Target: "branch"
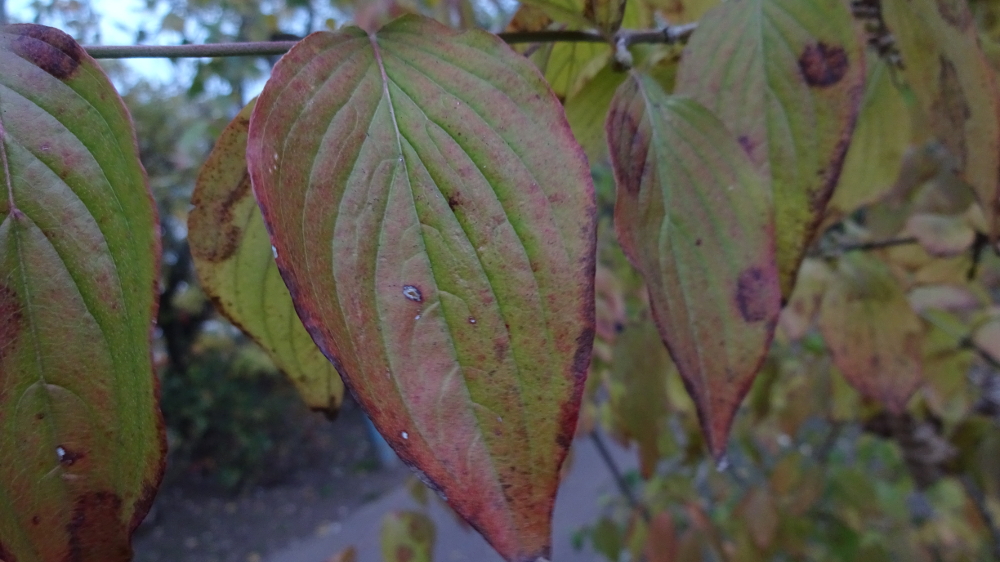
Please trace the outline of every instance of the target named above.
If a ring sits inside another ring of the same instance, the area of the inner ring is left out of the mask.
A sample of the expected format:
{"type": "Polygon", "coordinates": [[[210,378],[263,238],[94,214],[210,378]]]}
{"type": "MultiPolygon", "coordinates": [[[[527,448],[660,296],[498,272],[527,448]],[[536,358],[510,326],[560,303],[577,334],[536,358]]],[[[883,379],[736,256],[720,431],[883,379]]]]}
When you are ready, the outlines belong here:
{"type": "MultiPolygon", "coordinates": [[[[94,59],[163,58],[202,58],[282,55],[295,45],[297,41],[270,41],[266,42],[245,42],[175,45],[129,45],[113,46],[93,45],[83,47],[94,59]]],[[[641,43],[658,44],[672,44],[687,40],[698,24],[693,23],[650,30],[620,30],[610,42],[627,46],[641,43]]],[[[499,37],[509,44],[569,42],[606,43],[610,40],[597,33],[588,31],[552,30],[544,31],[499,33],[499,37]]]]}
{"type": "Polygon", "coordinates": [[[590,436],[602,459],[611,473],[619,489],[626,499],[631,507],[639,512],[647,524],[651,520],[651,516],[647,507],[641,502],[636,497],[631,487],[625,479],[619,468],[610,454],[603,440],[600,436],[597,431],[591,431],[590,436]]]}
{"type": "Polygon", "coordinates": [[[810,252],[810,257],[834,258],[852,251],[869,251],[903,245],[919,244],[919,241],[914,237],[903,237],[883,240],[846,244],[828,249],[818,249],[814,252],[810,252]]]}

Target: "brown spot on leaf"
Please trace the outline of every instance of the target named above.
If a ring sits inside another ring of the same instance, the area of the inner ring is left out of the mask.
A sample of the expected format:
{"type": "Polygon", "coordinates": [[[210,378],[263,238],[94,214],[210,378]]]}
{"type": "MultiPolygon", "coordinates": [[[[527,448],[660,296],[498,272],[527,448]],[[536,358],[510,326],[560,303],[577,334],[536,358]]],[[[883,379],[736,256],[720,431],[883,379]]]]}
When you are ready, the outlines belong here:
{"type": "Polygon", "coordinates": [[[23,319],[22,305],[16,292],[8,286],[0,285],[0,360],[11,353],[22,329],[23,319]]]}
{"type": "Polygon", "coordinates": [[[503,340],[496,340],[494,343],[494,348],[495,358],[497,362],[502,362],[506,354],[508,347],[507,341],[503,340]]]}
{"type": "Polygon", "coordinates": [[[68,35],[57,29],[35,24],[15,24],[5,28],[5,32],[18,36],[10,45],[14,53],[45,71],[57,79],[65,80],[75,75],[85,54],[81,46],[68,35]]]}
{"type": "Polygon", "coordinates": [[[234,207],[246,197],[251,187],[251,181],[248,172],[244,172],[236,188],[229,192],[226,198],[220,205],[212,207],[211,218],[214,222],[213,234],[217,237],[213,240],[205,240],[203,244],[194,241],[191,248],[207,261],[216,262],[221,262],[232,256],[237,250],[243,235],[243,230],[240,225],[241,221],[234,220],[234,207]]]}
{"type": "Polygon", "coordinates": [[[740,275],[737,283],[736,302],[741,315],[746,322],[757,322],[767,319],[771,311],[774,292],[774,279],[767,275],[765,271],[755,266],[751,266],[744,270],[740,275]]]}
{"type": "Polygon", "coordinates": [[[85,493],[76,499],[67,531],[69,538],[69,550],[63,562],[126,562],[132,559],[132,550],[127,531],[121,520],[121,512],[122,502],[119,496],[111,492],[98,492],[85,493]]]}
{"type": "Polygon", "coordinates": [[[799,59],[799,67],[808,85],[816,87],[827,87],[838,83],[846,74],[849,67],[849,63],[846,51],[842,48],[837,46],[830,46],[822,42],[807,46],[799,59]]]}
{"type": "Polygon", "coordinates": [[[447,202],[450,208],[453,210],[457,207],[462,205],[463,201],[461,193],[456,191],[449,195],[447,199],[447,202]]]}

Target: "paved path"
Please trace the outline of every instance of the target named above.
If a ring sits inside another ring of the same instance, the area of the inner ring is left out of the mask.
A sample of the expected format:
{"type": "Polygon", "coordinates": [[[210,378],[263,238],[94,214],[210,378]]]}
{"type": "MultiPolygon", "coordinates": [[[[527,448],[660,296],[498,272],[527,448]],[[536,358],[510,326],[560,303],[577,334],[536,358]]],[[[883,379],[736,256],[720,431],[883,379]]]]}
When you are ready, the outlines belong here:
{"type": "MultiPolygon", "coordinates": [[[[615,484],[608,469],[603,463],[594,444],[589,439],[578,439],[575,443],[570,473],[561,485],[557,499],[554,520],[553,562],[601,562],[607,560],[587,548],[577,553],[570,542],[574,533],[583,526],[595,523],[599,516],[600,498],[616,493],[615,484]]],[[[403,509],[421,509],[404,486],[400,486],[352,514],[344,520],[333,524],[329,532],[324,536],[302,540],[268,557],[265,562],[324,562],[332,555],[351,545],[358,549],[358,562],[382,562],[379,539],[381,520],[388,511],[403,509]]],[[[477,532],[461,528],[449,510],[437,502],[432,501],[428,512],[436,524],[437,535],[434,562],[503,562],[477,532]]],[[[606,441],[619,466],[626,470],[636,466],[635,455],[606,441]]]]}

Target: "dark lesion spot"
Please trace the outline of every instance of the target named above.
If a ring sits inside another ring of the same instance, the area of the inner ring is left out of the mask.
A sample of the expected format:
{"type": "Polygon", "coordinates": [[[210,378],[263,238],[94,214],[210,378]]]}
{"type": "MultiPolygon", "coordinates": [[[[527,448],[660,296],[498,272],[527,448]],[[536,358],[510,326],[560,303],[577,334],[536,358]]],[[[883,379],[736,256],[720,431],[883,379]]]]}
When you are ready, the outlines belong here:
{"type": "Polygon", "coordinates": [[[22,58],[29,61],[59,80],[65,80],[74,76],[77,72],[85,54],[83,48],[68,35],[57,29],[35,24],[14,24],[4,28],[3,33],[17,36],[11,46],[13,52],[22,58]]]}
{"type": "Polygon", "coordinates": [[[76,498],[70,520],[66,528],[69,539],[69,551],[63,562],[88,562],[92,561],[125,562],[132,559],[132,551],[126,526],[121,519],[122,501],[117,494],[107,491],[95,491],[86,493],[76,498]]]}
{"type": "Polygon", "coordinates": [[[449,207],[453,210],[462,205],[463,201],[462,197],[460,192],[456,191],[448,196],[447,201],[449,207]]]}
{"type": "Polygon", "coordinates": [[[937,0],[938,11],[942,18],[949,24],[963,31],[967,30],[973,23],[972,15],[966,0],[937,0]]]}
{"type": "Polygon", "coordinates": [[[23,306],[16,291],[12,288],[4,285],[0,285],[0,360],[11,354],[23,328],[24,321],[23,306]]]}
{"type": "Polygon", "coordinates": [[[414,555],[413,551],[409,546],[403,545],[396,548],[396,560],[399,562],[410,562],[414,559],[414,555]]]}
{"type": "Polygon", "coordinates": [[[225,261],[236,253],[240,246],[244,233],[241,225],[245,222],[235,215],[235,208],[250,195],[251,183],[249,173],[245,170],[243,175],[234,189],[229,192],[221,203],[207,206],[208,213],[198,220],[209,220],[213,222],[204,231],[206,236],[193,237],[190,241],[191,251],[198,257],[214,263],[225,261]]]}
{"type": "Polygon", "coordinates": [[[769,275],[762,269],[754,265],[744,270],[739,276],[737,282],[737,288],[735,298],[737,306],[744,321],[749,323],[762,321],[767,319],[772,311],[775,292],[777,288],[777,280],[775,276],[769,275]]]}
{"type": "Polygon", "coordinates": [[[828,87],[841,81],[846,74],[849,67],[849,62],[846,51],[842,47],[828,45],[822,42],[807,46],[800,57],[798,63],[803,76],[808,85],[815,87],[828,87]]]}
{"type": "Polygon", "coordinates": [[[941,141],[957,160],[959,169],[964,169],[967,161],[968,151],[965,128],[967,121],[973,116],[955,65],[942,55],[939,59],[939,89],[938,96],[933,100],[930,114],[932,127],[941,141]]]}
{"type": "Polygon", "coordinates": [[[614,130],[615,134],[608,134],[610,148],[616,157],[615,162],[620,181],[628,194],[635,197],[640,191],[643,176],[645,172],[650,139],[649,135],[632,111],[613,107],[609,119],[609,133],[614,130]]]}

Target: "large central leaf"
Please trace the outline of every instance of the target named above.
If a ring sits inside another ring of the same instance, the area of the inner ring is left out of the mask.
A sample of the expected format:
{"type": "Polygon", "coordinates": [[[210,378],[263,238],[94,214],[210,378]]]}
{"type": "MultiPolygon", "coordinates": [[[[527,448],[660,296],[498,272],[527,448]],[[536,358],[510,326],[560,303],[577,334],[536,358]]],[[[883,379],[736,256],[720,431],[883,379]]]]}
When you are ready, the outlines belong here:
{"type": "Polygon", "coordinates": [[[595,218],[593,187],[585,158],[571,134],[559,104],[535,68],[492,35],[479,31],[457,33],[423,18],[400,19],[371,37],[355,28],[309,36],[279,62],[252,115],[247,156],[252,182],[277,254],[277,262],[306,328],[336,366],[386,439],[405,461],[416,467],[509,560],[531,560],[548,555],[551,512],[561,464],[572,437],[593,337],[595,218]]]}
{"type": "Polygon", "coordinates": [[[158,224],[128,112],[99,66],[67,34],[35,24],[0,27],[0,559],[9,562],[125,562],[131,559],[130,536],[150,506],[162,472],[165,441],[156,400],[150,341],[156,303],[154,298],[159,256],[158,224]]]}

